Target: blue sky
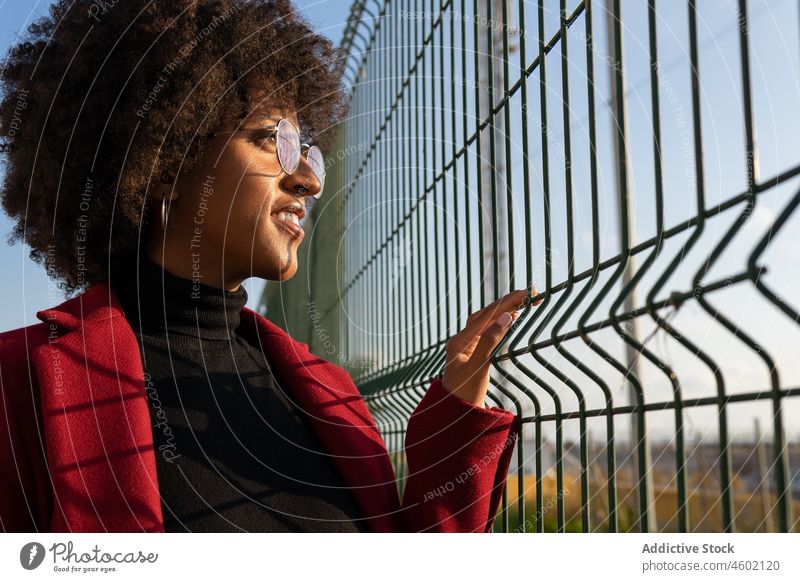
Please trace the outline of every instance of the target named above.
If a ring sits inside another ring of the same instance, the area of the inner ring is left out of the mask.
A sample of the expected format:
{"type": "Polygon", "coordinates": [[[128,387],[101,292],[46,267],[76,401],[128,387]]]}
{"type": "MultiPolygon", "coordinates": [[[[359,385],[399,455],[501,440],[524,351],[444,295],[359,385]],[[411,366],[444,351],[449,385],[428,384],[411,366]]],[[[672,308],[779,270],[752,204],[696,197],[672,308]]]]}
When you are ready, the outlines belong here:
{"type": "MultiPolygon", "coordinates": [[[[47,277],[43,268],[29,259],[27,249],[20,243],[10,246],[5,243],[12,228],[12,222],[0,211],[0,270],[4,284],[0,288],[0,330],[12,329],[38,322],[35,316],[36,311],[61,302],[65,298],[62,293],[47,277]]],[[[25,29],[36,18],[46,13],[50,3],[45,1],[13,0],[0,0],[0,49],[4,53],[14,41],[18,32],[25,29]]],[[[342,0],[295,0],[295,5],[305,14],[318,31],[329,36],[336,44],[340,41],[349,13],[349,3],[342,0]]],[[[263,288],[264,282],[252,279],[246,283],[251,308],[257,300],[263,288]]]]}

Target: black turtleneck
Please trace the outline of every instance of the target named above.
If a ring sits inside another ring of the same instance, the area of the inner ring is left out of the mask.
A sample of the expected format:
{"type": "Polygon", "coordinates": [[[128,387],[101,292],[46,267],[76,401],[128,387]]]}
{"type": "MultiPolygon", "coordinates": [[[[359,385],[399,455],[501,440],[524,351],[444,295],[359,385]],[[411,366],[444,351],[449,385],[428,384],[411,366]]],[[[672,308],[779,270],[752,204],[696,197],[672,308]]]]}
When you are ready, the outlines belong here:
{"type": "Polygon", "coordinates": [[[223,532],[284,532],[288,531],[331,532],[367,531],[366,525],[353,498],[306,420],[280,387],[263,352],[240,337],[236,331],[247,296],[243,286],[236,292],[223,291],[171,275],[144,256],[135,263],[113,283],[141,349],[156,452],[158,480],[166,531],[223,532]]]}

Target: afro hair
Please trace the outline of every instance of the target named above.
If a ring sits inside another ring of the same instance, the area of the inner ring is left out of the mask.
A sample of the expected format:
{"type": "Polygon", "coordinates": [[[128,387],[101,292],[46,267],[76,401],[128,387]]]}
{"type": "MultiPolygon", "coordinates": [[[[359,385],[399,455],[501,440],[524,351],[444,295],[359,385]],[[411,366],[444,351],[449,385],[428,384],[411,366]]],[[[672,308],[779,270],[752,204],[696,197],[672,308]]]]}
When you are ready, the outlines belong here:
{"type": "Polygon", "coordinates": [[[138,248],[147,213],[147,192],[159,182],[173,182],[179,173],[191,172],[207,150],[210,131],[225,118],[241,119],[252,111],[251,87],[262,88],[270,105],[293,107],[302,133],[328,153],[338,124],[347,113],[348,102],[341,83],[341,52],[325,37],[316,33],[289,0],[58,0],[50,6],[49,14],[33,23],[9,50],[0,77],[0,129],[5,137],[4,172],[0,195],[5,212],[15,221],[11,242],[22,240],[30,246],[32,259],[45,265],[49,275],[70,293],[107,278],[138,248]]]}

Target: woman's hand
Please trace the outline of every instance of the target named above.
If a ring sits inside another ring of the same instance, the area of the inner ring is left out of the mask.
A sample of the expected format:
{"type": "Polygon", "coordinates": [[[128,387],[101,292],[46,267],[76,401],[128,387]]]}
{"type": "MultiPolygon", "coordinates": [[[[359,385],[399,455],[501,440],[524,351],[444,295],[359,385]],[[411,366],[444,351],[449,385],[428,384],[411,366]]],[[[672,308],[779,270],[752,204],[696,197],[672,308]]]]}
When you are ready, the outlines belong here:
{"type": "MultiPolygon", "coordinates": [[[[518,310],[526,306],[527,290],[517,290],[508,294],[469,316],[465,328],[450,339],[446,346],[446,361],[441,386],[456,396],[481,408],[485,408],[484,400],[488,390],[492,353],[518,316],[518,310]]],[[[538,296],[536,289],[532,288],[531,297],[538,296]]]]}

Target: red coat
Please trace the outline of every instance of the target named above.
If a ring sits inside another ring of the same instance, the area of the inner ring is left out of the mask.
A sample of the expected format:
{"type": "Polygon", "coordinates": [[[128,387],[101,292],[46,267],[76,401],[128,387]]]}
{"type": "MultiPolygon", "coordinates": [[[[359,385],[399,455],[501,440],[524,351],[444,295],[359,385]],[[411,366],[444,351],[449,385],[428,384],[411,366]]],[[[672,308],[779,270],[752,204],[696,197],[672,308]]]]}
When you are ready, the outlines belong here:
{"type": "MultiPolygon", "coordinates": [[[[0,531],[97,532],[163,532],[154,445],[138,342],[122,311],[112,287],[100,283],[79,296],[37,314],[43,323],[0,334],[0,531]]],[[[436,379],[409,419],[405,444],[409,473],[401,505],[387,450],[366,404],[346,371],[309,353],[307,344],[298,342],[268,320],[245,307],[240,331],[253,345],[261,345],[286,391],[304,412],[344,481],[348,484],[372,531],[490,531],[497,510],[518,431],[515,414],[500,408],[481,409],[447,392],[436,379]]]]}

